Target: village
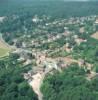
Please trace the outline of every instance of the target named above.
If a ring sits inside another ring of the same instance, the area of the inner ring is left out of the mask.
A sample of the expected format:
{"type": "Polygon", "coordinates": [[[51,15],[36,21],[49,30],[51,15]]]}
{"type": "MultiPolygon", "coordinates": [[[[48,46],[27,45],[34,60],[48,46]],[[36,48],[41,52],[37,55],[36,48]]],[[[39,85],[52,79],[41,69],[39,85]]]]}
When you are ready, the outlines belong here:
{"type": "MultiPolygon", "coordinates": [[[[86,22],[87,22],[91,21],[89,22],[93,23],[93,28],[91,36],[92,37],[96,39],[97,37],[96,25],[98,25],[98,23],[97,16],[90,16],[86,17],[82,17],[72,18],[60,20],[55,21],[51,23],[45,23],[46,27],[51,27],[57,25],[58,27],[58,29],[61,25],[64,29],[62,33],[57,33],[59,32],[53,33],[44,33],[44,37],[43,35],[38,36],[38,34],[41,34],[40,32],[36,35],[37,37],[32,39],[30,35],[24,35],[18,38],[11,40],[13,41],[13,45],[12,46],[14,49],[12,53],[15,53],[19,55],[20,56],[17,60],[21,62],[25,62],[24,65],[32,63],[32,60],[36,60],[34,61],[40,60],[40,57],[43,56],[42,59],[44,58],[45,61],[45,58],[49,57],[51,58],[53,53],[54,54],[60,52],[65,51],[67,55],[69,55],[74,51],[74,47],[77,46],[78,46],[82,43],[86,43],[88,39],[84,38],[85,34],[89,34],[85,27],[86,27],[86,22]],[[70,29],[70,24],[76,27],[78,26],[77,31],[70,29]],[[48,37],[47,38],[46,41],[44,38],[48,37]],[[63,41],[61,45],[60,44],[61,41],[63,41]],[[40,55],[39,59],[38,56],[38,55],[40,55]],[[67,27],[63,27],[64,25],[67,27]],[[83,27],[79,27],[79,25],[81,26],[83,27]],[[77,32],[78,30],[78,34],[77,32]]],[[[39,23],[37,22],[42,21],[42,19],[40,19],[36,16],[31,20],[35,23],[39,23]]],[[[45,26],[41,26],[44,27],[45,29],[45,26]]]]}
{"type": "MultiPolygon", "coordinates": [[[[72,54],[73,54],[76,46],[80,46],[82,42],[83,43],[86,43],[88,40],[85,36],[89,34],[89,33],[86,29],[86,27],[89,27],[88,23],[91,23],[92,26],[89,26],[94,30],[91,30],[92,33],[90,37],[96,39],[98,39],[98,32],[96,28],[97,24],[98,26],[98,21],[97,16],[89,16],[87,17],[81,17],[65,19],[60,20],[56,20],[50,23],[46,23],[43,26],[39,25],[38,26],[35,32],[30,35],[25,35],[25,34],[22,36],[21,37],[12,39],[13,45],[11,45],[11,54],[16,54],[19,56],[17,60],[17,61],[21,63],[25,66],[32,65],[32,71],[31,69],[28,73],[24,73],[24,77],[32,87],[36,94],[38,95],[39,99],[40,100],[42,100],[43,95],[42,95],[40,91],[40,87],[43,81],[44,77],[48,74],[53,74],[54,70],[61,72],[62,72],[62,70],[66,68],[72,64],[77,64],[80,66],[78,67],[83,67],[85,70],[89,72],[88,77],[89,80],[97,74],[93,71],[92,72],[93,64],[88,62],[84,59],[81,58],[75,59],[72,54]],[[49,34],[47,29],[49,29],[49,28],[53,30],[53,28],[54,28],[59,31],[54,31],[49,34]],[[74,28],[70,28],[73,26],[74,26],[74,28]],[[58,30],[61,29],[63,30],[58,30]],[[34,36],[35,38],[32,37],[34,36]]],[[[37,24],[43,21],[43,19],[39,19],[38,16],[35,16],[32,20],[34,24],[38,23],[37,24]]],[[[0,21],[1,23],[4,19],[4,17],[2,17],[1,16],[0,21]]],[[[47,17],[45,20],[50,18],[47,17]]]]}
{"type": "MultiPolygon", "coordinates": [[[[81,17],[65,19],[60,20],[56,20],[51,23],[45,23],[45,25],[43,26],[39,25],[35,32],[36,33],[34,33],[30,35],[24,35],[18,38],[16,38],[12,39],[13,45],[11,46],[12,50],[11,54],[16,54],[19,56],[17,60],[17,61],[22,63],[25,66],[32,65],[32,71],[31,69],[28,73],[24,73],[24,77],[32,87],[36,94],[38,95],[39,99],[40,100],[42,100],[43,95],[42,95],[40,91],[40,87],[43,81],[44,77],[48,74],[53,74],[54,70],[56,70],[60,72],[63,72],[61,71],[69,66],[69,65],[73,64],[77,64],[80,66],[78,67],[83,67],[85,70],[89,72],[88,76],[87,77],[89,80],[97,74],[93,71],[92,72],[93,64],[88,62],[84,59],[81,58],[75,59],[72,54],[73,54],[76,46],[80,46],[81,43],[85,43],[89,40],[86,38],[85,39],[85,34],[88,35],[89,33],[86,29],[86,28],[89,22],[92,26],[90,27],[94,30],[91,31],[92,33],[90,37],[96,39],[98,39],[98,32],[96,28],[97,24],[98,26],[98,21],[97,16],[89,16],[87,17],[81,17]],[[49,34],[47,30],[49,28],[57,28],[55,29],[63,28],[62,30],[54,32],[49,34]],[[72,26],[76,27],[73,29],[70,27],[72,26]],[[33,37],[33,36],[38,36],[34,38],[33,37]],[[42,35],[39,35],[40,34],[42,35]],[[62,41],[64,42],[61,42],[62,41]]],[[[38,23],[42,21],[42,19],[39,19],[37,16],[32,19],[33,22],[38,24],[38,23]]],[[[2,17],[1,20],[2,22],[2,17]]]]}
{"type": "Polygon", "coordinates": [[[0,3],[0,100],[98,100],[98,10],[97,12],[98,6],[98,0],[6,0],[1,0],[0,3]]]}

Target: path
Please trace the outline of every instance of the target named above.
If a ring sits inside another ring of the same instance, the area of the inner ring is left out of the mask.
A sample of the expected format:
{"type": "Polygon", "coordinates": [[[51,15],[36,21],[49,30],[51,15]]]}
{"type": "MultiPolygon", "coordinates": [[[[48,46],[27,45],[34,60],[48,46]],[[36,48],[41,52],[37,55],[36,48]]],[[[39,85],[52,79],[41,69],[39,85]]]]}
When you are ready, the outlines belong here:
{"type": "Polygon", "coordinates": [[[32,87],[34,91],[38,96],[38,100],[42,100],[43,96],[40,90],[41,85],[43,81],[45,74],[44,73],[40,74],[42,73],[37,73],[31,77],[34,79],[29,83],[32,87]]]}

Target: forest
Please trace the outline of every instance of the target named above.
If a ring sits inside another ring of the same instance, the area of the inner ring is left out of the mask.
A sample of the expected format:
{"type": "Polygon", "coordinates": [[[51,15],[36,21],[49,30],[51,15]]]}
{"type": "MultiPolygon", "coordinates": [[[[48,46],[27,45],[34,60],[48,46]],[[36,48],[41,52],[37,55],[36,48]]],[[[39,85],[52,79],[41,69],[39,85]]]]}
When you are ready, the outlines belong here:
{"type": "Polygon", "coordinates": [[[43,100],[98,100],[98,85],[97,87],[98,82],[98,78],[97,76],[92,79],[93,80],[88,80],[86,74],[87,72],[82,68],[78,68],[80,67],[76,64],[73,64],[71,65],[61,73],[55,72],[55,74],[47,76],[44,81],[43,83],[44,83],[41,88],[42,92],[44,95],[43,100]]]}
{"type": "Polygon", "coordinates": [[[19,56],[16,55],[10,55],[10,57],[5,58],[1,59],[0,57],[0,100],[38,100],[37,97],[37,95],[33,92],[32,88],[28,85],[27,81],[23,78],[23,73],[28,71],[29,69],[30,71],[30,67],[22,67],[22,64],[17,62],[16,58],[19,56]]]}
{"type": "Polygon", "coordinates": [[[38,0],[40,1],[34,0],[27,0],[29,1],[25,0],[18,1],[16,0],[6,0],[8,1],[4,0],[5,1],[1,0],[0,7],[1,8],[0,11],[0,16],[4,16],[9,15],[16,14],[20,15],[28,13],[31,15],[35,15],[36,14],[40,16],[40,15],[44,15],[51,16],[54,18],[60,18],[64,17],[63,18],[71,16],[86,16],[98,14],[98,10],[97,12],[98,6],[97,7],[98,2],[97,1],[95,2],[69,2],[59,1],[59,0],[55,2],[56,1],[51,1],[51,2],[47,0],[48,1],[43,0],[45,1],[41,0],[43,1],[38,0]]]}

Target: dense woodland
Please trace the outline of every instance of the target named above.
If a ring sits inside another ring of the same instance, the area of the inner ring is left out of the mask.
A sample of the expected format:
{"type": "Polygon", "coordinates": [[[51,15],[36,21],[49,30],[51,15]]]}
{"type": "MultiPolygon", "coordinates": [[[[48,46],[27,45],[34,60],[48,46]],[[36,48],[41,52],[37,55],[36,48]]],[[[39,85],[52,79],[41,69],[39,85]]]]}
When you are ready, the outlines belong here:
{"type": "Polygon", "coordinates": [[[32,89],[24,79],[23,77],[23,73],[28,71],[29,69],[30,71],[30,67],[22,67],[22,64],[17,62],[16,59],[19,56],[15,55],[10,55],[10,57],[8,58],[0,59],[0,100],[38,100],[37,97],[37,96],[33,91],[32,89]]]}
{"type": "Polygon", "coordinates": [[[86,77],[86,73],[87,73],[84,69],[80,68],[79,67],[78,65],[74,64],[73,64],[67,69],[66,69],[61,73],[56,72],[55,74],[47,76],[44,81],[44,83],[41,88],[42,91],[44,95],[44,100],[98,100],[98,91],[97,87],[98,89],[97,83],[98,85],[98,78],[97,76],[91,80],[88,80],[86,77]]]}
{"type": "Polygon", "coordinates": [[[0,4],[0,16],[9,15],[16,14],[20,15],[28,13],[31,15],[36,15],[34,14],[42,15],[46,15],[54,17],[52,18],[57,18],[55,17],[59,18],[63,17],[63,18],[67,17],[76,16],[82,16],[93,15],[98,14],[97,10],[98,8],[97,3],[98,5],[98,2],[69,2],[59,1],[59,0],[55,2],[56,1],[50,1],[52,2],[47,1],[43,1],[43,0],[42,1],[30,0],[26,1],[28,0],[23,0],[19,1],[15,0],[9,0],[5,1],[5,0],[4,1],[2,0],[0,4]]]}

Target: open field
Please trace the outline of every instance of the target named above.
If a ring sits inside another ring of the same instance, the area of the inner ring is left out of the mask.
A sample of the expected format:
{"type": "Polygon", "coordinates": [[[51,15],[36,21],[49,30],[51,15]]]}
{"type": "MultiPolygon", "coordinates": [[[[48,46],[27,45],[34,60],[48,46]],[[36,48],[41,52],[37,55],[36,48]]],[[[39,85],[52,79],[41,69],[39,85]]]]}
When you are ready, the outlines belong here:
{"type": "Polygon", "coordinates": [[[1,39],[0,40],[0,57],[2,57],[8,55],[8,54],[11,50],[10,46],[4,41],[1,39]]]}
{"type": "Polygon", "coordinates": [[[0,48],[0,57],[6,56],[10,50],[11,49],[8,49],[0,48]]]}
{"type": "Polygon", "coordinates": [[[92,35],[90,36],[93,38],[98,39],[98,31],[92,35]]]}

